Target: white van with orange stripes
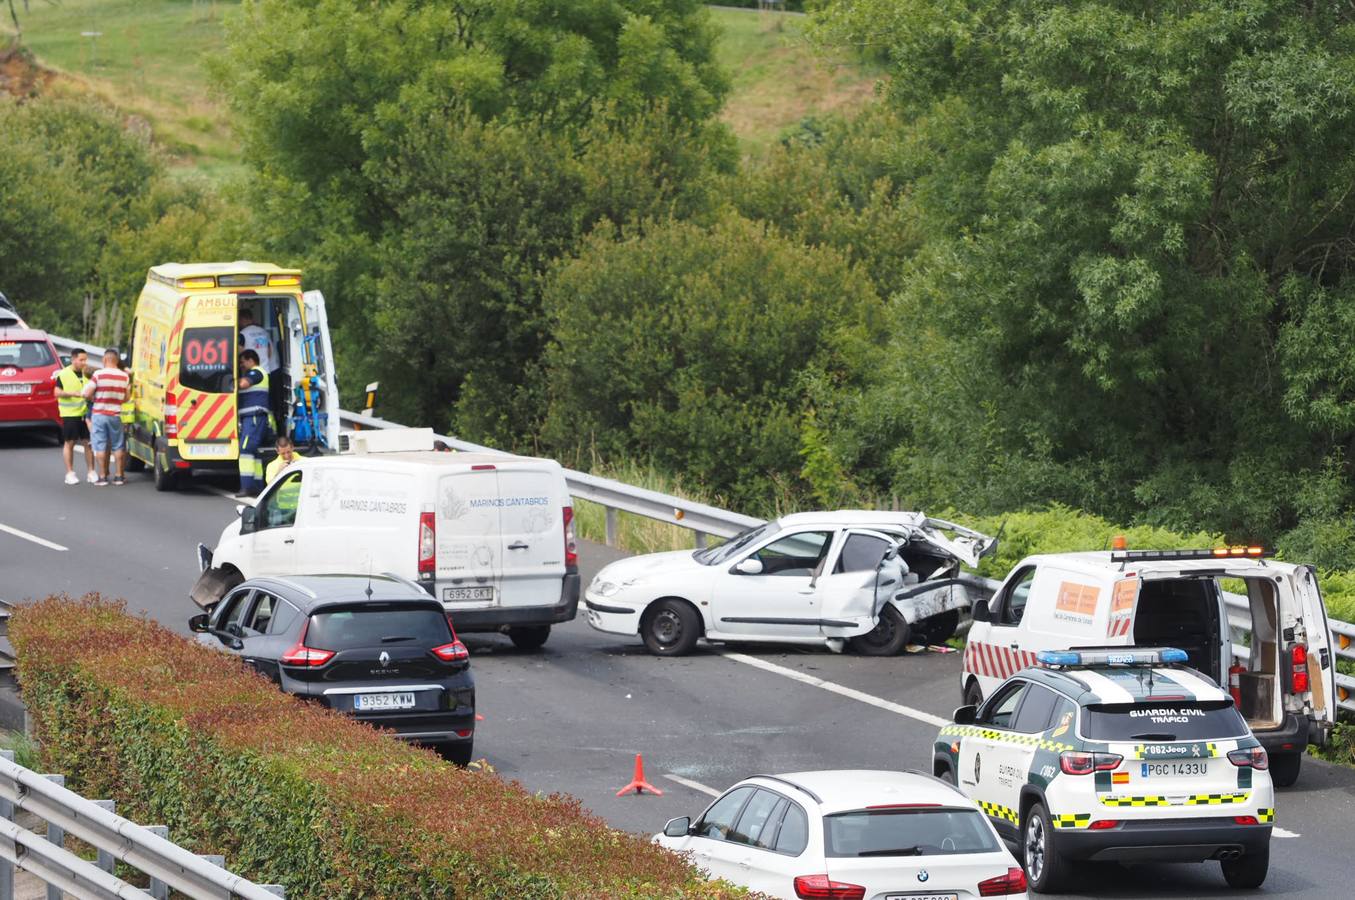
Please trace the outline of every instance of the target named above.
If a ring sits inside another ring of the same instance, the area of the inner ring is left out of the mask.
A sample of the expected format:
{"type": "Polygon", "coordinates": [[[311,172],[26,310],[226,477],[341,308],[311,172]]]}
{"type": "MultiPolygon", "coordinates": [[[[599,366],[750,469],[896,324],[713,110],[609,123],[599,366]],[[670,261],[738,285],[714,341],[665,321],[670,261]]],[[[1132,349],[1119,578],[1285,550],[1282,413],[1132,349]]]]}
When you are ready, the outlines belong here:
{"type": "Polygon", "coordinates": [[[1226,685],[1252,731],[1268,752],[1273,780],[1282,787],[1295,782],[1307,744],[1325,744],[1335,721],[1335,648],[1314,567],[1263,559],[1260,548],[1222,548],[1199,550],[1127,550],[1031,556],[1014,568],[990,600],[975,602],[961,679],[965,704],[978,704],[1009,676],[1034,665],[1040,651],[1129,646],[1171,646],[1186,650],[1190,666],[1226,685]],[[1250,631],[1250,643],[1235,642],[1234,629],[1250,631]]]}
{"type": "Polygon", "coordinates": [[[337,450],[339,425],[337,389],[323,296],[317,291],[302,292],[301,271],[264,263],[239,261],[227,263],[172,263],[151,267],[137,303],[130,351],[134,416],[127,435],[132,467],[151,467],[158,490],[171,490],[195,472],[237,472],[239,454],[236,395],[240,313],[245,310],[269,337],[276,367],[269,375],[275,429],[292,437],[300,449],[337,450]]]}

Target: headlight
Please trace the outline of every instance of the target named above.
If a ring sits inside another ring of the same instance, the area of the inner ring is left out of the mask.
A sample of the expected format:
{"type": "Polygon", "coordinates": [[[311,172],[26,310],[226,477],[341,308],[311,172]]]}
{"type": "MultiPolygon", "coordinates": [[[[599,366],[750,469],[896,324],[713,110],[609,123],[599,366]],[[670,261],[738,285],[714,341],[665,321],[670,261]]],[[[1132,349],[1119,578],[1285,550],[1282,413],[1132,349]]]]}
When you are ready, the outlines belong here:
{"type": "Polygon", "coordinates": [[[617,584],[609,581],[595,580],[591,587],[592,592],[601,597],[609,597],[615,594],[621,587],[617,584]]]}

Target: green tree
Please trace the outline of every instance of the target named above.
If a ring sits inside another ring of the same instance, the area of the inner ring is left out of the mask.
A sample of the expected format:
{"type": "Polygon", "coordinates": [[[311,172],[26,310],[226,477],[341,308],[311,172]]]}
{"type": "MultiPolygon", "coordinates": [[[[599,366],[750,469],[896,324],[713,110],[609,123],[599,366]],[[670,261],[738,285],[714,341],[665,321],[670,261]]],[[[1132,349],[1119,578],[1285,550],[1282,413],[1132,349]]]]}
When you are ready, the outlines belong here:
{"type": "MultiPolygon", "coordinates": [[[[577,258],[562,263],[551,274],[545,292],[555,340],[547,356],[550,408],[544,437],[551,448],[573,458],[595,451],[605,459],[639,456],[727,495],[740,508],[768,511],[772,497],[799,482],[808,383],[813,379],[833,379],[844,391],[852,375],[851,354],[877,327],[881,304],[866,275],[832,248],[807,248],[764,225],[729,214],[710,226],[671,221],[592,235],[577,258]]],[[[826,463],[811,459],[817,481],[826,463]]]]}
{"type": "Polygon", "coordinates": [[[934,386],[926,398],[910,397],[892,433],[896,478],[927,491],[926,476],[947,467],[965,488],[954,501],[971,507],[1059,499],[1110,514],[1266,537],[1294,523],[1296,487],[1320,469],[1332,442],[1349,445],[1355,426],[1343,410],[1355,395],[1341,303],[1355,259],[1351,181],[1355,168],[1355,10],[1346,6],[1273,0],[1211,0],[1150,4],[1134,0],[1037,0],[1013,5],[974,0],[867,0],[827,3],[818,18],[821,37],[862,48],[890,65],[887,95],[903,123],[894,137],[894,156],[927,238],[892,306],[898,335],[935,332],[926,358],[900,347],[877,389],[884,399],[901,383],[934,386]],[[951,422],[938,426],[935,415],[946,408],[951,422]]]}

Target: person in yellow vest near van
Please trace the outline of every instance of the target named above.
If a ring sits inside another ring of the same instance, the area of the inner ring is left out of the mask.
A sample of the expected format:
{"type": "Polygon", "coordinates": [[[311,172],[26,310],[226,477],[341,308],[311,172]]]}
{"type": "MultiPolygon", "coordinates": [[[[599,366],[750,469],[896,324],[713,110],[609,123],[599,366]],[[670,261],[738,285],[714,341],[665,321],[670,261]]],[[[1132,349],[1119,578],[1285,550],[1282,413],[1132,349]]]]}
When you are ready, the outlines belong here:
{"type": "Polygon", "coordinates": [[[59,415],[62,423],[63,459],[66,471],[65,480],[66,485],[75,485],[80,482],[73,469],[74,445],[83,444],[86,462],[87,479],[92,485],[98,481],[87,421],[88,405],[83,393],[88,381],[88,358],[85,350],[77,348],[71,351],[71,363],[54,374],[59,415]]]}
{"type": "Polygon", "coordinates": [[[265,482],[271,484],[280,473],[299,459],[292,440],[285,435],[279,435],[276,439],[275,446],[277,453],[275,459],[268,464],[265,474],[265,482]]]}
{"type": "Polygon", "coordinates": [[[238,464],[240,476],[240,497],[256,497],[265,485],[263,464],[260,454],[269,429],[269,377],[259,366],[259,356],[254,350],[246,349],[240,353],[239,360],[241,373],[238,383],[237,405],[240,435],[238,464]]]}

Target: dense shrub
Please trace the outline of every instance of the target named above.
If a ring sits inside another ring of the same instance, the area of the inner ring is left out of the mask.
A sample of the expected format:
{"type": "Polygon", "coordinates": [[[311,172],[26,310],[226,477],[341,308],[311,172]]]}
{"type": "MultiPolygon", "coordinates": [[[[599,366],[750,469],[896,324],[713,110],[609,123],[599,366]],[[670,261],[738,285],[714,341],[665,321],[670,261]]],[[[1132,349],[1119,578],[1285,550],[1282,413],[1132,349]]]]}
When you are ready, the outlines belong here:
{"type": "Polygon", "coordinates": [[[491,774],[457,768],[342,716],[283,694],[239,661],[181,638],[147,619],[128,616],[120,605],[91,596],[78,600],[57,596],[16,611],[11,628],[26,700],[47,767],[69,774],[74,787],[89,795],[114,798],[129,818],[167,823],[177,838],[197,850],[226,853],[234,869],[257,881],[283,883],[291,898],[389,900],[415,898],[736,897],[744,892],[703,881],[683,860],[635,836],[613,831],[566,795],[536,796],[491,774]]]}

